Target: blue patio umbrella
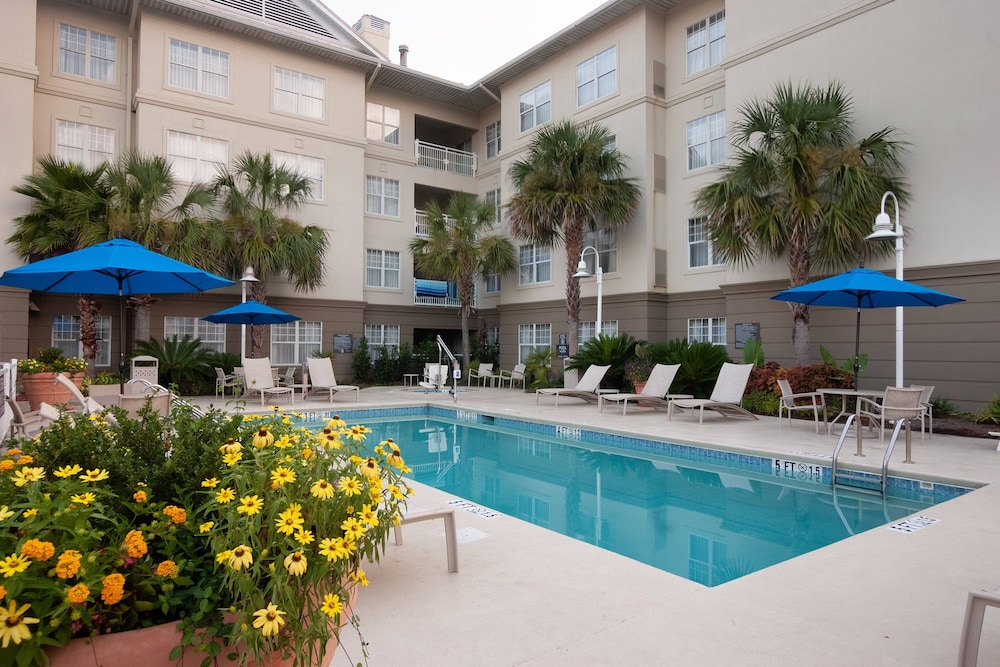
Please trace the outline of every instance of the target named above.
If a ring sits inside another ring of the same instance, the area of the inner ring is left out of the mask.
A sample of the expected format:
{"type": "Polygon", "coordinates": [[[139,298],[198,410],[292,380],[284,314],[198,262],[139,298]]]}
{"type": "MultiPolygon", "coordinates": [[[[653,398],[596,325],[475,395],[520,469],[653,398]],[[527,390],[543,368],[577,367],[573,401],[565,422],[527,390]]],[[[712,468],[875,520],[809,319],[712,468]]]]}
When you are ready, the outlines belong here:
{"type": "Polygon", "coordinates": [[[301,318],[253,300],[248,301],[203,317],[199,319],[215,323],[250,325],[278,324],[296,321],[301,318]]]}
{"type": "Polygon", "coordinates": [[[120,364],[121,389],[124,393],[125,351],[124,297],[139,294],[193,293],[233,285],[232,281],[152,251],[135,242],[124,239],[115,239],[6,271],[0,277],[0,285],[53,293],[105,295],[118,295],[120,315],[120,364]]]}
{"type": "Polygon", "coordinates": [[[856,339],[854,369],[854,388],[858,387],[861,309],[876,308],[924,306],[936,307],[964,301],[964,299],[906,281],[901,281],[878,272],[862,267],[805,285],[784,290],[770,298],[812,306],[848,307],[857,309],[856,339]]]}

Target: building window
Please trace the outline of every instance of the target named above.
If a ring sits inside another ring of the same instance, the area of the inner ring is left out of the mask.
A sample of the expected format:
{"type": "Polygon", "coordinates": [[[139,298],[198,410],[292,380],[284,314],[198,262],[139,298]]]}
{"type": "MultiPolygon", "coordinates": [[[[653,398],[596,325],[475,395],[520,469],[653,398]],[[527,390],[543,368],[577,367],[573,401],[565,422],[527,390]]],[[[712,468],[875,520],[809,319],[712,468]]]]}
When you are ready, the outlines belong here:
{"type": "Polygon", "coordinates": [[[726,345],[726,317],[714,317],[712,318],[694,318],[688,319],[688,342],[707,342],[719,345],[726,345]]]}
{"type": "Polygon", "coordinates": [[[686,37],[687,66],[686,71],[688,76],[720,64],[725,52],[725,12],[722,11],[687,28],[686,37]]]}
{"type": "Polygon", "coordinates": [[[400,253],[396,251],[366,249],[366,286],[396,289],[400,288],[400,253]]]}
{"type": "Polygon", "coordinates": [[[525,324],[519,325],[518,340],[518,363],[525,363],[526,358],[532,354],[536,349],[547,349],[551,347],[551,324],[525,324]]]}
{"type": "MultiPolygon", "coordinates": [[[[598,253],[603,274],[617,272],[617,231],[613,229],[599,229],[584,233],[584,247],[593,246],[598,253]]],[[[593,253],[588,252],[583,256],[591,275],[595,275],[596,269],[593,253]]]]}
{"type": "Polygon", "coordinates": [[[169,49],[169,85],[222,98],[229,98],[229,54],[223,52],[174,39],[170,39],[169,49]]]}
{"type": "Polygon", "coordinates": [[[377,360],[381,355],[383,346],[388,351],[390,350],[398,352],[400,341],[400,325],[393,325],[364,324],[364,335],[368,342],[370,354],[373,360],[377,360]]]}
{"type": "Polygon", "coordinates": [[[693,581],[710,586],[718,582],[718,574],[727,563],[726,543],[691,534],[689,538],[689,571],[688,578],[693,581]]]}
{"type": "Polygon", "coordinates": [[[494,210],[494,224],[498,224],[502,222],[501,191],[499,188],[497,189],[490,190],[485,193],[485,201],[493,206],[494,210]]]}
{"type": "Polygon", "coordinates": [[[304,364],[308,358],[317,356],[321,351],[322,343],[322,322],[316,321],[298,321],[288,323],[271,325],[270,336],[271,340],[270,353],[272,364],[304,364]]]}
{"type": "Polygon", "coordinates": [[[399,204],[400,188],[398,180],[374,176],[366,176],[366,196],[365,209],[366,213],[399,218],[399,204]]]}
{"type": "MultiPolygon", "coordinates": [[[[51,335],[51,345],[62,349],[64,357],[83,357],[83,349],[80,331],[80,315],[55,315],[53,319],[51,335]]],[[[95,360],[95,366],[102,367],[110,366],[111,353],[110,348],[110,338],[112,321],[110,316],[96,316],[98,348],[95,360]]]]}
{"type": "Polygon", "coordinates": [[[617,89],[616,56],[616,47],[611,47],[605,51],[581,63],[577,67],[576,77],[577,95],[577,106],[582,107],[604,97],[614,94],[617,89]]]}
{"type": "Polygon", "coordinates": [[[547,81],[530,91],[521,95],[520,100],[520,130],[524,132],[547,122],[551,119],[551,81],[547,81]]]}
{"type": "Polygon", "coordinates": [[[196,182],[209,180],[228,169],[229,159],[229,142],[197,135],[173,131],[167,131],[167,157],[175,178],[183,182],[196,182]]]}
{"type": "Polygon", "coordinates": [[[716,261],[711,240],[708,233],[707,217],[688,219],[689,268],[694,268],[719,265],[720,263],[716,261]]]}
{"type": "Polygon", "coordinates": [[[280,67],[274,67],[274,107],[276,111],[317,119],[323,119],[325,106],[325,81],[320,78],[280,67]]]}
{"type": "Polygon", "coordinates": [[[369,141],[378,141],[395,145],[400,145],[400,110],[370,102],[367,104],[366,123],[366,135],[369,141]]]}
{"type": "Polygon", "coordinates": [[[60,24],[59,49],[59,72],[108,83],[116,83],[116,65],[117,37],[64,24],[60,24]]]}
{"type": "Polygon", "coordinates": [[[56,124],[56,140],[55,153],[57,157],[69,162],[80,164],[88,168],[94,168],[103,162],[111,162],[114,156],[115,134],[113,129],[60,120],[56,124]]]}
{"type": "Polygon", "coordinates": [[[488,125],[486,129],[486,155],[487,159],[496,157],[500,154],[501,148],[501,121],[499,120],[488,125]]]}
{"type": "Polygon", "coordinates": [[[181,340],[186,336],[200,341],[201,347],[220,353],[225,353],[225,343],[226,325],[208,322],[194,317],[188,317],[166,316],[164,320],[164,340],[176,337],[181,340]]]}
{"type": "MultiPolygon", "coordinates": [[[[581,345],[596,337],[596,321],[589,321],[587,322],[579,322],[579,331],[578,344],[581,345]]],[[[603,320],[601,334],[605,336],[618,336],[618,320],[609,321],[603,320]]]]}
{"type": "Polygon", "coordinates": [[[309,199],[316,201],[322,201],[324,197],[325,160],[276,150],[272,154],[276,163],[289,169],[308,179],[311,185],[309,199]]]}
{"type": "Polygon", "coordinates": [[[488,345],[494,346],[498,346],[500,343],[500,326],[492,326],[486,328],[486,341],[488,345]]]}
{"type": "Polygon", "coordinates": [[[723,162],[725,158],[726,141],[725,112],[722,111],[688,122],[686,135],[687,139],[688,170],[690,171],[723,162]]]}
{"type": "Polygon", "coordinates": [[[494,293],[499,293],[501,290],[501,276],[496,273],[490,273],[486,275],[485,286],[485,293],[489,294],[494,293]]]}
{"type": "Polygon", "coordinates": [[[535,244],[519,246],[519,284],[523,285],[547,282],[551,281],[551,248],[547,246],[542,246],[535,244]]]}

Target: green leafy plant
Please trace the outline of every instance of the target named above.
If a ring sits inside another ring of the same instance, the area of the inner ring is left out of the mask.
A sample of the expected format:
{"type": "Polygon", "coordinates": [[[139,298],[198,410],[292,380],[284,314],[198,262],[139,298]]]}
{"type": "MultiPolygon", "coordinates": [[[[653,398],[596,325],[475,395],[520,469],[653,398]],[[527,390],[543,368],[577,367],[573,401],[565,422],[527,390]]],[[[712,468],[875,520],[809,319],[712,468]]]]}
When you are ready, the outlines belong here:
{"type": "Polygon", "coordinates": [[[711,393],[723,364],[730,360],[724,347],[705,342],[690,343],[685,339],[675,339],[653,344],[647,346],[646,354],[654,363],[671,364],[681,364],[671,388],[672,393],[685,393],[700,397],[708,397],[711,393]]]}
{"type": "Polygon", "coordinates": [[[958,414],[956,407],[954,405],[949,399],[941,397],[933,397],[930,402],[933,410],[933,414],[937,416],[948,416],[958,414]]]}
{"type": "Polygon", "coordinates": [[[381,385],[389,385],[397,383],[401,378],[401,373],[399,372],[398,355],[395,347],[379,346],[377,357],[373,363],[373,373],[375,383],[381,385]]]}
{"type": "Polygon", "coordinates": [[[754,364],[755,367],[760,367],[764,365],[765,359],[761,340],[757,338],[751,338],[745,342],[742,351],[743,362],[746,364],[754,364]]]}
{"type": "Polygon", "coordinates": [[[24,374],[33,374],[46,372],[51,373],[65,372],[71,374],[85,371],[87,367],[86,360],[76,357],[64,357],[62,349],[57,347],[50,347],[41,349],[35,358],[19,359],[17,363],[18,372],[24,374]]]}
{"type": "Polygon", "coordinates": [[[354,351],[351,365],[354,383],[359,385],[370,384],[373,378],[373,372],[371,356],[369,350],[369,345],[366,337],[362,337],[357,349],[354,351]]]}
{"type": "MultiPolygon", "coordinates": [[[[839,369],[853,374],[854,370],[854,361],[853,356],[838,364],[835,358],[822,344],[819,348],[823,362],[839,369]]],[[[863,374],[868,364],[869,359],[867,353],[861,353],[858,357],[859,374],[863,374]]]]}
{"type": "Polygon", "coordinates": [[[978,423],[1000,424],[1000,396],[994,394],[990,402],[981,410],[975,414],[975,421],[978,423]]]}
{"type": "Polygon", "coordinates": [[[610,367],[601,385],[621,388],[626,362],[636,356],[637,340],[627,333],[623,333],[612,336],[601,334],[596,336],[580,346],[576,354],[571,357],[567,368],[584,371],[591,365],[606,365],[610,367]]]}
{"type": "Polygon", "coordinates": [[[533,390],[550,386],[549,372],[551,367],[552,355],[552,351],[550,347],[535,347],[524,359],[527,382],[527,386],[533,390]]]}
{"type": "Polygon", "coordinates": [[[746,409],[754,414],[767,415],[776,415],[778,410],[779,403],[779,399],[773,392],[767,391],[748,391],[744,396],[741,405],[746,409]]]}
{"type": "Polygon", "coordinates": [[[182,338],[174,336],[161,342],[156,339],[135,341],[135,354],[155,357],[158,361],[158,369],[161,384],[165,386],[177,386],[187,393],[214,378],[213,352],[203,347],[199,339],[186,335],[182,338]]]}

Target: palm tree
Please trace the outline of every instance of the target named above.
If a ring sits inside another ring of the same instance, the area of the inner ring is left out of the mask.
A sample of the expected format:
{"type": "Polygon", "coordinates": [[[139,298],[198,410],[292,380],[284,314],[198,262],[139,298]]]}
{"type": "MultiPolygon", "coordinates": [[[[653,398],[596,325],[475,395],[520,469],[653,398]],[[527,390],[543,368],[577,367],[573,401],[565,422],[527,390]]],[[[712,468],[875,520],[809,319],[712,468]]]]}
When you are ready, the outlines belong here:
{"type": "Polygon", "coordinates": [[[477,200],[475,196],[465,193],[454,193],[444,212],[436,201],[429,203],[425,208],[429,229],[428,236],[413,239],[409,245],[417,269],[427,277],[456,282],[460,304],[462,335],[462,354],[466,364],[470,359],[469,317],[471,312],[474,283],[477,277],[484,280],[490,274],[506,275],[517,269],[516,251],[512,243],[502,236],[485,234],[493,227],[495,210],[493,204],[477,200]]]}
{"type": "MultiPolygon", "coordinates": [[[[810,282],[814,268],[835,273],[865,258],[889,255],[894,250],[887,244],[864,243],[884,191],[892,190],[903,199],[906,191],[898,177],[904,144],[891,138],[895,128],[887,127],[857,141],[852,135],[853,102],[838,82],[824,88],[778,84],[769,100],[752,99],[741,106],[732,139],[737,154],[722,170],[722,178],[697,192],[695,210],[705,216],[714,251],[724,262],[743,266],[787,256],[791,288],[810,282]]],[[[793,304],[793,347],[799,365],[809,364],[809,307],[793,304]]]]}
{"type": "MultiPolygon", "coordinates": [[[[625,159],[617,149],[610,146],[613,136],[601,125],[579,125],[567,120],[541,128],[530,144],[527,157],[514,163],[508,172],[517,192],[508,204],[510,229],[515,236],[536,243],[551,245],[564,244],[567,253],[566,284],[568,339],[570,355],[577,351],[580,304],[580,282],[573,278],[582,249],[585,231],[599,228],[612,229],[625,225],[636,211],[641,195],[634,179],[624,177],[625,159]]],[[[597,332],[601,331],[601,323],[597,323],[597,332]]]]}
{"type": "MultiPolygon", "coordinates": [[[[239,156],[230,171],[219,175],[214,181],[213,186],[224,215],[223,225],[228,235],[224,253],[228,274],[239,277],[247,265],[253,267],[259,282],[252,283],[252,298],[266,304],[268,279],[284,275],[301,291],[314,289],[322,284],[328,239],[326,230],[314,225],[305,226],[287,216],[306,200],[312,190],[309,179],[275,162],[269,153],[259,154],[248,151],[239,156]]],[[[250,352],[254,357],[263,342],[263,328],[254,327],[250,352]]]]}

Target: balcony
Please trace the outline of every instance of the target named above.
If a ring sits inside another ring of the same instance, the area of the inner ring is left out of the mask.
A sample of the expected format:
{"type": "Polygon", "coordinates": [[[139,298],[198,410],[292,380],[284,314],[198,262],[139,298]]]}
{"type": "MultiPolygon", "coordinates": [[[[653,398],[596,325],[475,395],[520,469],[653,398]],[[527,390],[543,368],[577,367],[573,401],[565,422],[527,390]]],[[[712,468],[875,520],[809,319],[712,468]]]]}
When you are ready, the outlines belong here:
{"type": "MultiPolygon", "coordinates": [[[[426,212],[416,208],[414,212],[415,220],[415,235],[418,236],[425,237],[429,236],[430,226],[426,212]]],[[[454,221],[450,216],[444,215],[446,224],[449,228],[453,225],[454,221]]]]}
{"type": "MultiPolygon", "coordinates": [[[[450,307],[457,308],[461,306],[458,296],[458,286],[456,282],[420,279],[414,279],[414,305],[424,305],[450,307]]],[[[476,308],[476,288],[474,284],[471,307],[476,308]]]]}
{"type": "Polygon", "coordinates": [[[420,140],[415,140],[415,153],[418,166],[465,176],[475,176],[477,168],[477,157],[475,153],[458,150],[420,140]]]}

